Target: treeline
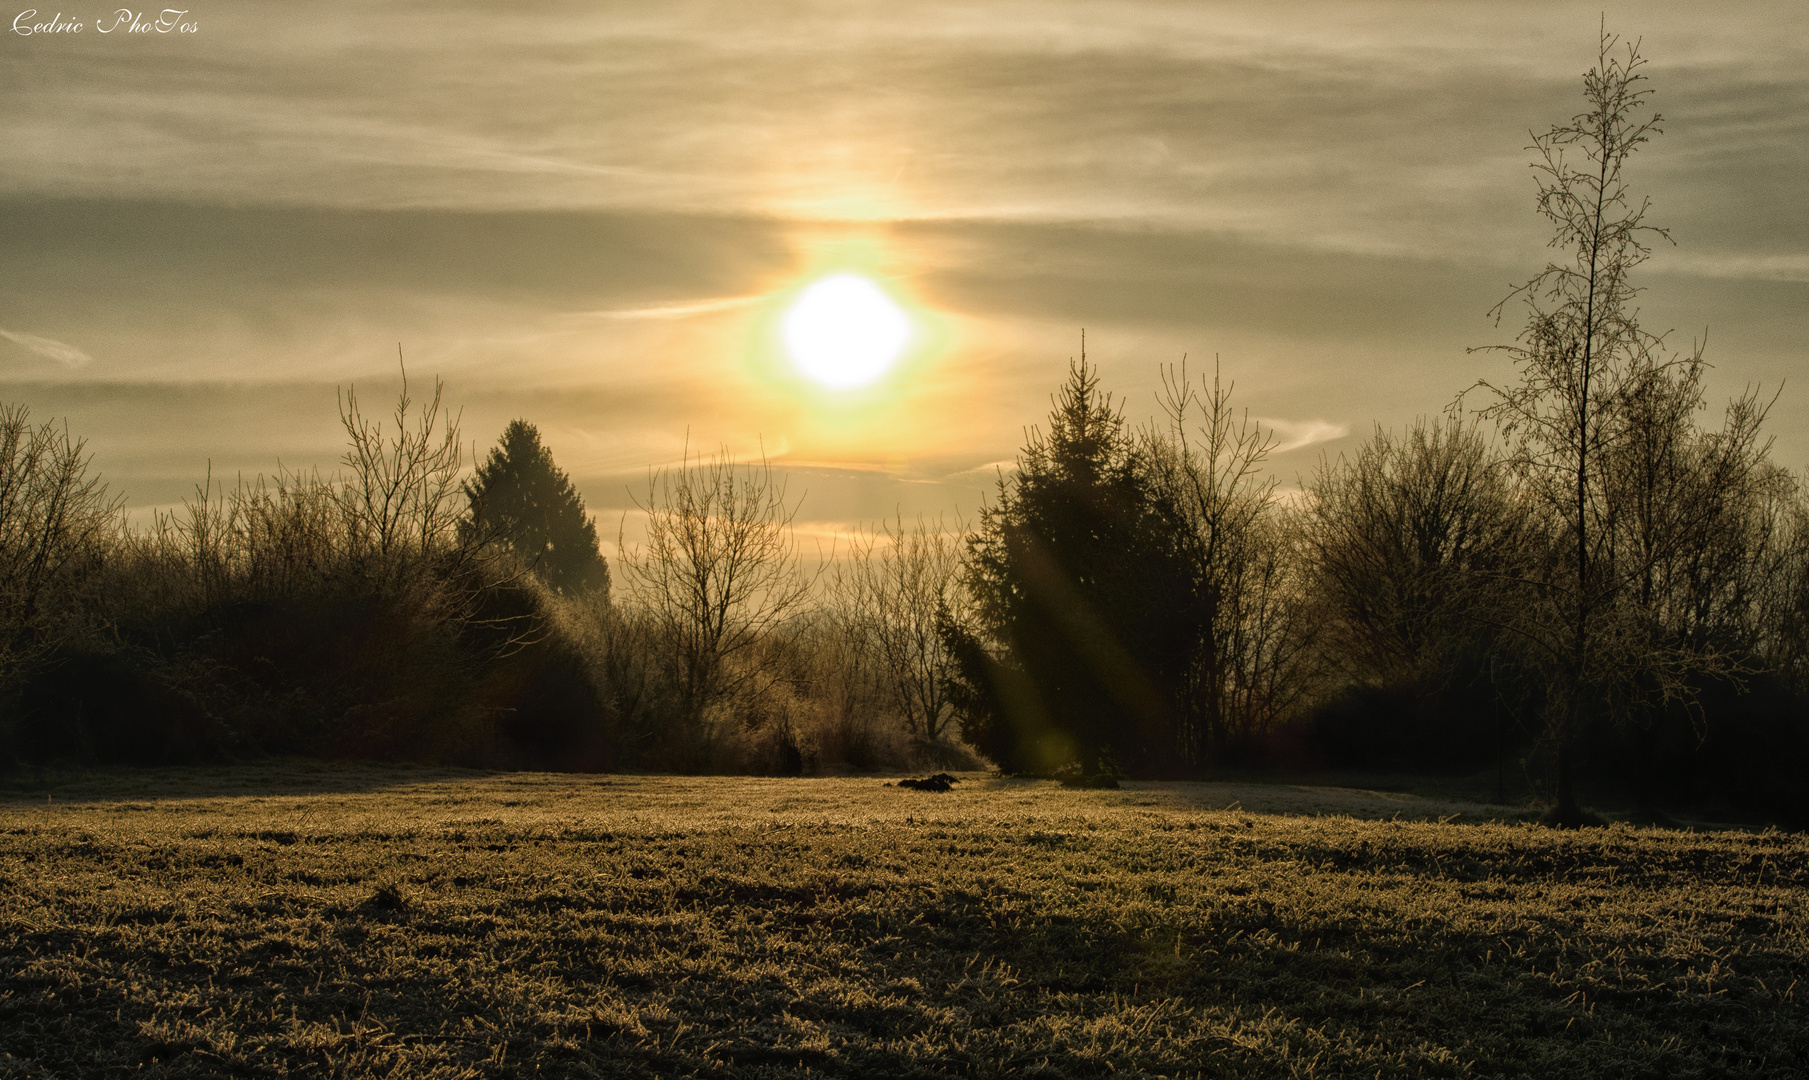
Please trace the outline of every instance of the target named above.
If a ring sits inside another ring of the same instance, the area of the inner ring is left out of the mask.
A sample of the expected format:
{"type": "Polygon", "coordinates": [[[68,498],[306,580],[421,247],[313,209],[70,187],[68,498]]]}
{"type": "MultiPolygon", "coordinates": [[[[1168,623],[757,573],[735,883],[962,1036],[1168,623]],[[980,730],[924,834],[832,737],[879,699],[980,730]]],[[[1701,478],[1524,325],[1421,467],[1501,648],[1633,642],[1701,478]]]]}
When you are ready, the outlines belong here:
{"type": "Polygon", "coordinates": [[[0,406],[0,764],[215,761],[274,755],[437,761],[483,767],[799,773],[824,769],[981,764],[957,738],[934,618],[959,562],[958,538],[900,525],[863,541],[830,571],[809,572],[789,528],[796,509],[769,465],[700,458],[652,477],[646,494],[647,542],[628,551],[616,589],[581,499],[526,421],[513,422],[485,461],[468,470],[459,432],[440,399],[412,401],[406,380],[391,418],[375,422],[349,394],[340,409],[348,444],[339,473],[261,477],[229,488],[206,481],[179,512],[130,528],[67,430],[32,423],[24,407],[0,406]]]}
{"type": "Polygon", "coordinates": [[[762,772],[976,765],[1091,782],[1270,768],[1474,773],[1492,766],[1547,783],[1560,821],[1579,821],[1578,775],[1655,805],[1713,801],[1802,822],[1809,793],[1809,500],[1802,479],[1771,461],[1763,398],[1748,392],[1705,426],[1704,358],[1640,329],[1632,277],[1655,231],[1620,176],[1629,155],[1651,135],[1638,54],[1607,38],[1585,85],[1590,110],[1538,140],[1539,203],[1562,255],[1514,294],[1527,322],[1507,351],[1517,381],[1470,386],[1442,416],[1373,436],[1284,492],[1269,467],[1274,437],[1243,417],[1219,378],[1167,372],[1158,423],[1133,429],[1082,357],[971,531],[895,519],[812,570],[790,530],[798,506],[768,464],[705,456],[654,474],[638,497],[647,535],[607,566],[581,501],[528,422],[516,421],[474,469],[440,399],[401,398],[384,424],[342,401],[347,447],[340,472],[202,485],[181,512],[129,529],[69,433],[0,408],[0,762],[182,762],[293,754],[562,769],[762,772]]]}
{"type": "Polygon", "coordinates": [[[607,566],[581,501],[528,423],[517,421],[474,470],[440,401],[401,399],[385,425],[369,421],[352,395],[341,410],[348,443],[341,472],[201,486],[182,512],[130,529],[66,432],[0,408],[0,558],[4,558],[1,745],[10,763],[231,761],[273,754],[565,769],[769,773],[990,763],[1011,772],[1093,778],[1201,776],[1232,769],[1478,772],[1501,763],[1546,779],[1562,738],[1590,774],[1654,805],[1714,800],[1794,820],[1809,772],[1809,498],[1801,481],[1769,460],[1756,398],[1736,400],[1717,429],[1700,428],[1701,364],[1669,365],[1620,400],[1622,430],[1589,482],[1615,512],[1598,544],[1619,587],[1591,618],[1624,671],[1574,716],[1538,633],[1537,612],[1558,605],[1575,532],[1533,485],[1551,465],[1462,411],[1373,436],[1283,493],[1266,465],[1273,438],[1235,412],[1229,387],[1170,372],[1163,424],[1131,428],[1083,359],[971,532],[894,520],[813,571],[791,537],[796,506],[770,467],[717,455],[654,474],[641,495],[647,537],[607,566]]]}
{"type": "Polygon", "coordinates": [[[1045,431],[1034,437],[971,538],[961,578],[967,607],[942,622],[967,738],[1005,769],[1030,772],[1189,778],[1227,767],[1478,773],[1503,761],[1556,796],[1558,759],[1648,805],[1717,802],[1800,821],[1809,780],[1809,501],[1801,480],[1770,461],[1756,397],[1734,401],[1717,430],[1699,428],[1701,363],[1657,367],[1615,402],[1617,435],[1604,437],[1584,494],[1592,516],[1586,644],[1601,657],[1579,678],[1573,645],[1577,535],[1567,502],[1540,490],[1561,467],[1459,410],[1397,432],[1377,431],[1353,453],[1322,461],[1299,492],[1281,492],[1261,467],[1274,440],[1233,413],[1227,389],[1169,380],[1167,426],[1131,430],[1084,363],[1073,367],[1045,431]]]}
{"type": "Polygon", "coordinates": [[[1597,65],[1583,78],[1587,110],[1535,139],[1537,202],[1559,256],[1509,296],[1526,315],[1520,336],[1499,348],[1515,362],[1514,382],[1473,384],[1439,420],[1375,435],[1351,456],[1323,462],[1295,501],[1281,498],[1262,466],[1272,442],[1238,419],[1217,380],[1195,386],[1183,375],[1165,381],[1166,425],[1131,433],[1082,361],[1058,397],[1048,430],[1032,439],[971,541],[963,575],[970,618],[945,620],[945,643],[960,663],[954,690],[974,743],[1007,768],[1180,776],[1231,763],[1471,769],[1509,755],[1549,781],[1556,823],[1583,823],[1577,776],[1612,782],[1646,802],[1715,799],[1802,821],[1809,780],[1809,512],[1800,480],[1772,462],[1762,428],[1769,403],[1751,390],[1706,428],[1703,349],[1679,350],[1640,327],[1635,274],[1653,242],[1669,241],[1623,176],[1633,152],[1660,132],[1638,50],[1603,32],[1597,65]]]}
{"type": "Polygon", "coordinates": [[[0,677],[0,739],[15,761],[182,762],[289,753],[529,764],[546,715],[562,712],[577,688],[554,675],[563,655],[542,645],[546,591],[477,518],[462,482],[463,450],[438,397],[418,407],[405,386],[390,429],[365,417],[354,395],[342,407],[348,442],[344,473],[333,476],[282,474],[229,488],[204,482],[180,514],[160,514],[149,529],[128,528],[102,486],[88,477],[82,444],[50,425],[33,427],[23,407],[0,411],[0,467],[6,479],[0,503],[0,677]]]}

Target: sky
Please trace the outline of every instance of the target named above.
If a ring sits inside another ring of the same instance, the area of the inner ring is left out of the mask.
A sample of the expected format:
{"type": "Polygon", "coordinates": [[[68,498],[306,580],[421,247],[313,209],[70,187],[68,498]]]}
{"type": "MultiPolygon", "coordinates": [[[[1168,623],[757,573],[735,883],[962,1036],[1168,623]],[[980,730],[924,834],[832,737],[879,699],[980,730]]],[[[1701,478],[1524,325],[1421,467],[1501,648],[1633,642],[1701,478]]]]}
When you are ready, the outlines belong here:
{"type": "Polygon", "coordinates": [[[1497,326],[1486,313],[1550,257],[1528,166],[1531,135],[1576,114],[1601,25],[1640,43],[1664,132],[1635,156],[1627,175],[1671,237],[1639,272],[1642,323],[1684,349],[1706,335],[1711,413],[1750,384],[1779,394],[1769,424],[1777,461],[1801,470],[1809,455],[1809,0],[1619,5],[1542,2],[1001,2],[221,3],[123,22],[105,5],[62,0],[50,9],[8,8],[0,56],[0,398],[68,425],[139,520],[190,495],[200,479],[336,466],[340,394],[353,387],[369,412],[394,402],[399,346],[417,397],[437,378],[480,454],[515,416],[533,421],[611,538],[653,469],[721,449],[781,468],[805,531],[823,535],[901,512],[971,520],[1082,348],[1135,423],[1151,419],[1165,369],[1235,382],[1234,403],[1276,433],[1275,476],[1289,487],[1375,431],[1436,414],[1478,379],[1513,379],[1502,354],[1469,350],[1514,339],[1515,309],[1497,326]],[[880,281],[916,316],[922,346],[872,391],[847,397],[812,392],[773,355],[776,314],[813,276],[852,266],[880,281]]]}

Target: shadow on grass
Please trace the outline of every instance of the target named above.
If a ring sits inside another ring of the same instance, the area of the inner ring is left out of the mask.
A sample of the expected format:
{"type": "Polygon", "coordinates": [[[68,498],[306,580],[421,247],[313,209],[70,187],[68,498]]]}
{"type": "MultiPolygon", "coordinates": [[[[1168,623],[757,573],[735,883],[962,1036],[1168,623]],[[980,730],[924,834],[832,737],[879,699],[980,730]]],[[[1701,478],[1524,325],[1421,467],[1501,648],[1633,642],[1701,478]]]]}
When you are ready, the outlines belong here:
{"type": "Polygon", "coordinates": [[[493,771],[406,764],[345,762],[311,759],[277,759],[233,765],[149,767],[127,766],[85,768],[19,768],[0,775],[0,805],[10,802],[110,803],[157,799],[191,799],[277,795],[312,795],[377,793],[428,783],[487,778],[499,775],[493,771]]]}

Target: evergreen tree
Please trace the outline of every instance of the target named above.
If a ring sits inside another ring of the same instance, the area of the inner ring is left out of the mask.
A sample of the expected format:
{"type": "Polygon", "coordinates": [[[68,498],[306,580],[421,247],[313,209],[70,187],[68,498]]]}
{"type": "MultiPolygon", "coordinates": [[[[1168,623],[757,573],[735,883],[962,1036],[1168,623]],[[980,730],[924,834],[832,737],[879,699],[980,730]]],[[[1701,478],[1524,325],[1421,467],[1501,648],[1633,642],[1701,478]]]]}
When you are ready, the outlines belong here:
{"type": "Polygon", "coordinates": [[[983,511],[980,529],[970,543],[966,578],[976,604],[976,628],[945,627],[944,635],[969,687],[963,698],[972,740],[1006,769],[1044,770],[1072,764],[1089,773],[1119,769],[1138,775],[1162,775],[1178,768],[1176,697],[1186,669],[1193,616],[1191,584],[1172,511],[1153,496],[1133,439],[1082,357],[1056,398],[1047,434],[1033,433],[1014,476],[1001,479],[998,506],[983,511]]]}
{"type": "Polygon", "coordinates": [[[508,425],[499,443],[464,488],[470,508],[461,526],[462,537],[491,536],[515,550],[522,562],[554,590],[566,596],[594,590],[608,591],[610,578],[594,526],[585,513],[582,499],[541,442],[537,428],[524,420],[515,420],[508,425]]]}

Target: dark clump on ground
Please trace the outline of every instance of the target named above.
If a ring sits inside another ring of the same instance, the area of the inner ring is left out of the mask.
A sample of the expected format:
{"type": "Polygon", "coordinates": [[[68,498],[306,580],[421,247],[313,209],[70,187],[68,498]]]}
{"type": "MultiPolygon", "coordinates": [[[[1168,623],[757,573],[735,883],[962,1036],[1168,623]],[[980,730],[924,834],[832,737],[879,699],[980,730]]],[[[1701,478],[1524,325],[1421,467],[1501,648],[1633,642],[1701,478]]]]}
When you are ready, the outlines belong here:
{"type": "Polygon", "coordinates": [[[1119,789],[1121,785],[1117,778],[1107,773],[1093,773],[1089,774],[1077,774],[1061,778],[1062,787],[1084,789],[1119,789]]]}
{"type": "Polygon", "coordinates": [[[944,792],[950,791],[955,783],[959,782],[958,778],[946,772],[939,772],[928,777],[903,779],[896,782],[896,786],[906,788],[925,791],[944,792]]]}

